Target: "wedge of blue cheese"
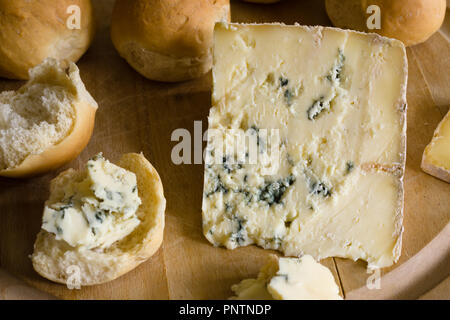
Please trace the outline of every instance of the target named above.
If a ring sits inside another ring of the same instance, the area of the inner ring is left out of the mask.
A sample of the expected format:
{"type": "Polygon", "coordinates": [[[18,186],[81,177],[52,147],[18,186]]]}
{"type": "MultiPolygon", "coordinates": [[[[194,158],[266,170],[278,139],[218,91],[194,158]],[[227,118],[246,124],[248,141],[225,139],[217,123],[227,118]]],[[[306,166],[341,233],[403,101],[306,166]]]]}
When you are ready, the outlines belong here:
{"type": "Polygon", "coordinates": [[[366,260],[370,268],[386,267],[393,264],[400,257],[401,245],[403,198],[403,180],[405,161],[407,60],[404,46],[401,42],[376,35],[323,27],[288,26],[276,24],[251,25],[218,23],[215,28],[212,106],[209,117],[209,130],[224,134],[208,135],[207,156],[216,160],[205,164],[203,204],[203,228],[206,238],[215,245],[231,249],[256,243],[263,248],[278,250],[289,256],[308,254],[319,260],[331,256],[366,260]],[[259,152],[273,150],[260,135],[264,130],[269,134],[276,129],[279,137],[278,162],[269,175],[265,161],[248,162],[249,146],[228,148],[231,136],[239,135],[256,136],[259,152]],[[222,161],[217,161],[217,154],[223,154],[222,161]]]}
{"type": "Polygon", "coordinates": [[[330,270],[316,261],[309,255],[302,256],[301,258],[281,258],[271,255],[267,264],[261,270],[256,279],[246,279],[236,285],[232,286],[235,296],[230,299],[243,300],[343,300],[339,293],[339,289],[330,270]]]}
{"type": "Polygon", "coordinates": [[[54,234],[57,240],[63,240],[73,247],[85,248],[89,249],[96,248],[100,249],[109,247],[115,242],[127,236],[140,224],[140,220],[135,214],[141,203],[138,193],[135,174],[109,162],[100,154],[86,162],[86,168],[74,180],[68,181],[63,190],[59,191],[55,197],[46,202],[43,215],[42,229],[54,234]]]}

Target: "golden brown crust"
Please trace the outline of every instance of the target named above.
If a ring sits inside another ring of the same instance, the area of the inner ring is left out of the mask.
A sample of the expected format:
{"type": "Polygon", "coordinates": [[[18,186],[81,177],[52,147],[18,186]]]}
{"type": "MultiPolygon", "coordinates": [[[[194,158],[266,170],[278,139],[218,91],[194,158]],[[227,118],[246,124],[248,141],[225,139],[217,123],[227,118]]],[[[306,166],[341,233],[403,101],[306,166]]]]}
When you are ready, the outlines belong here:
{"type": "Polygon", "coordinates": [[[49,0],[32,1],[22,0],[0,0],[0,77],[15,79],[28,79],[28,70],[41,63],[48,56],[61,60],[66,59],[75,63],[82,56],[91,43],[94,33],[94,27],[91,0],[61,0],[57,1],[49,0]],[[66,23],[71,14],[66,12],[71,4],[79,6],[81,15],[80,29],[68,29],[66,23]]]}
{"type": "Polygon", "coordinates": [[[444,20],[446,8],[446,0],[398,0],[394,1],[390,0],[326,0],[326,9],[329,17],[333,24],[338,27],[352,29],[360,31],[373,32],[367,28],[366,21],[370,15],[366,13],[367,6],[376,5],[380,7],[381,19],[381,30],[372,30],[386,37],[395,38],[402,41],[405,45],[410,46],[426,41],[431,35],[439,29],[444,20]]]}
{"type": "Polygon", "coordinates": [[[212,57],[213,30],[215,22],[230,19],[229,0],[204,0],[200,1],[186,0],[173,1],[167,0],[118,0],[115,4],[111,25],[111,36],[113,43],[121,56],[127,60],[136,70],[149,79],[163,81],[181,81],[198,77],[209,71],[211,67],[212,57]]]}
{"type": "MultiPolygon", "coordinates": [[[[138,207],[137,215],[141,222],[132,233],[103,251],[73,248],[64,241],[55,239],[54,235],[42,229],[37,236],[32,257],[33,268],[42,276],[57,283],[68,284],[71,272],[69,268],[78,267],[80,272],[79,285],[84,286],[101,284],[115,279],[130,271],[149,258],[158,250],[162,243],[164,227],[164,214],[166,203],[163,192],[162,182],[156,170],[142,154],[130,153],[123,156],[118,165],[136,174],[139,195],[143,203],[138,207]]],[[[69,169],[61,174],[51,182],[51,193],[57,193],[60,185],[67,183],[79,172],[69,169]]]]}
{"type": "Polygon", "coordinates": [[[212,64],[212,55],[208,54],[194,58],[187,57],[181,58],[176,58],[171,56],[160,54],[156,52],[145,49],[138,43],[134,42],[129,42],[121,47],[123,51],[128,58],[126,59],[131,66],[143,76],[152,80],[167,82],[175,82],[188,80],[197,78],[208,72],[212,64]]]}

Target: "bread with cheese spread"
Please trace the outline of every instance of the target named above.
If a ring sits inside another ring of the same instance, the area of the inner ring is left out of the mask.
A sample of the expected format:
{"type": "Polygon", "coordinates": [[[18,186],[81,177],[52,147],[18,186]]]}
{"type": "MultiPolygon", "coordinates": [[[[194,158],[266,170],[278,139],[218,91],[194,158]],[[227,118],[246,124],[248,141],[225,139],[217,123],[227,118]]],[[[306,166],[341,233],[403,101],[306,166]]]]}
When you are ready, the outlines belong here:
{"type": "MultiPolygon", "coordinates": [[[[60,283],[67,284],[70,276],[74,270],[78,269],[79,273],[78,284],[84,286],[100,284],[117,278],[133,269],[151,257],[159,248],[163,240],[164,216],[166,201],[164,197],[162,182],[156,170],[142,154],[130,153],[122,156],[118,166],[135,174],[136,178],[138,194],[142,202],[135,213],[140,222],[133,231],[123,238],[104,248],[73,247],[63,240],[58,240],[55,234],[42,229],[37,236],[32,257],[33,268],[42,276],[52,281],[60,283]]],[[[54,201],[64,196],[61,191],[68,184],[77,179],[82,172],[70,169],[62,173],[51,182],[50,192],[51,192],[50,200],[54,201]]]]}

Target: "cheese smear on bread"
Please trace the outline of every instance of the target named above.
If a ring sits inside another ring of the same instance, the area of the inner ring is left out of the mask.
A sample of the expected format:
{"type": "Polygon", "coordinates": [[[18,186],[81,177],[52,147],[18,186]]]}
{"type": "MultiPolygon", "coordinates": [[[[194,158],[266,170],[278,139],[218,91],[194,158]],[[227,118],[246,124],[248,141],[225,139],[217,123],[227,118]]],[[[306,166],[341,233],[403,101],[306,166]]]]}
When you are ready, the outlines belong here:
{"type": "Polygon", "coordinates": [[[135,174],[109,162],[100,154],[87,162],[86,169],[73,181],[68,181],[57,198],[48,200],[44,209],[42,229],[55,234],[57,240],[63,240],[73,247],[94,248],[105,248],[110,246],[115,242],[127,236],[139,225],[140,221],[136,215],[136,211],[141,203],[138,193],[135,174]]]}

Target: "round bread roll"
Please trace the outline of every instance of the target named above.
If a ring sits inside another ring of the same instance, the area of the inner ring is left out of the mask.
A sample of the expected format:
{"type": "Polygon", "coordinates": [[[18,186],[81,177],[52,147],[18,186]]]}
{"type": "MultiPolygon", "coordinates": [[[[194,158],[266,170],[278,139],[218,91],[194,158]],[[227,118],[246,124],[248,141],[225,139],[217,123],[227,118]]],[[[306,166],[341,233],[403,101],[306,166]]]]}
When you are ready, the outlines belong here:
{"type": "MultiPolygon", "coordinates": [[[[80,273],[79,285],[84,286],[99,284],[113,280],[130,271],[149,258],[158,250],[163,240],[164,222],[164,215],[166,203],[163,192],[162,182],[156,170],[142,154],[124,154],[117,165],[136,174],[138,194],[142,202],[136,213],[140,223],[129,235],[106,248],[101,250],[72,247],[63,240],[56,240],[55,235],[42,229],[37,235],[32,256],[33,267],[42,276],[52,281],[65,284],[69,281],[71,267],[78,266],[80,273]]],[[[75,179],[79,172],[70,169],[62,173],[51,182],[50,190],[51,194],[50,198],[57,197],[64,185],[75,179]]]]}
{"type": "Polygon", "coordinates": [[[114,8],[111,25],[111,35],[113,43],[121,56],[137,71],[145,77],[152,80],[171,82],[184,81],[202,76],[211,69],[212,63],[213,30],[216,22],[230,19],[230,9],[229,0],[132,0],[117,0],[114,8]]]}
{"type": "Polygon", "coordinates": [[[427,40],[432,34],[438,30],[444,21],[446,8],[446,0],[338,0],[326,0],[326,9],[329,17],[335,27],[345,28],[368,32],[375,32],[383,36],[398,39],[408,46],[418,44],[427,40]],[[371,14],[366,12],[369,5],[376,5],[380,7],[381,21],[381,29],[368,30],[367,21],[371,14]]]}
{"type": "Polygon", "coordinates": [[[30,80],[17,91],[7,91],[0,93],[0,176],[20,178],[37,175],[57,168],[76,158],[88,143],[93,132],[97,103],[87,91],[80,77],[78,67],[73,62],[59,62],[52,58],[47,58],[43,63],[30,70],[30,80]],[[67,69],[64,64],[68,64],[67,69]]]}
{"type": "Polygon", "coordinates": [[[0,77],[15,79],[28,79],[28,70],[42,62],[45,58],[50,57],[60,60],[67,60],[75,62],[85,53],[91,43],[94,33],[92,4],[90,0],[41,0],[37,1],[21,0],[0,0],[0,77]]]}

